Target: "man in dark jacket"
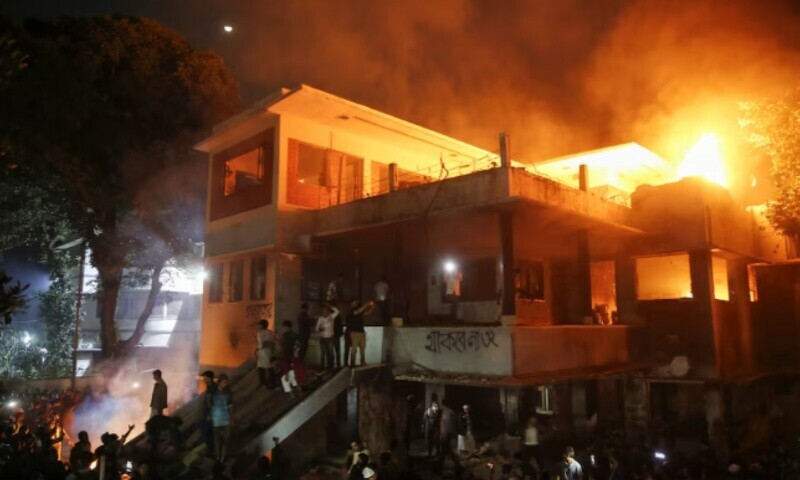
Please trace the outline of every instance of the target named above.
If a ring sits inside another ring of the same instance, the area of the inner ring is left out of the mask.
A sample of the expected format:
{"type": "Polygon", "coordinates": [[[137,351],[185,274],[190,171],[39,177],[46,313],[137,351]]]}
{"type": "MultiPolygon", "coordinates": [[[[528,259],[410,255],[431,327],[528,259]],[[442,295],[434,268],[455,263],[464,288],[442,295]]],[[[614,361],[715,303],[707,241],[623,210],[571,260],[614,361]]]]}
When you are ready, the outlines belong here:
{"type": "Polygon", "coordinates": [[[150,403],[151,411],[150,417],[152,417],[163,414],[163,410],[167,408],[168,394],[167,386],[162,377],[162,372],[159,370],[154,370],[152,374],[156,383],[154,385],[150,403]]]}
{"type": "Polygon", "coordinates": [[[440,425],[442,413],[439,406],[438,402],[434,401],[428,409],[426,409],[423,415],[422,429],[426,437],[428,448],[428,457],[432,456],[434,449],[438,452],[439,448],[440,434],[440,425]]]}

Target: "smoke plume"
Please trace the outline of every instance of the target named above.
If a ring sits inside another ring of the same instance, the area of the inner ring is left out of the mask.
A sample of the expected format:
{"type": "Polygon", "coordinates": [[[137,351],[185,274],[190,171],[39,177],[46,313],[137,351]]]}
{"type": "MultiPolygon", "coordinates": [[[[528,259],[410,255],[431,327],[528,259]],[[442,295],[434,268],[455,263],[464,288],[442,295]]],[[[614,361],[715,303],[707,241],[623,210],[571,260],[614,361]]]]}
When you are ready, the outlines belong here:
{"type": "Polygon", "coordinates": [[[359,1],[342,3],[310,0],[249,3],[231,7],[230,2],[215,2],[217,15],[238,22],[235,36],[218,44],[249,96],[261,96],[278,87],[304,82],[495,151],[497,131],[510,131],[515,159],[528,162],[634,140],[676,162],[702,133],[713,130],[721,136],[729,158],[742,154],[736,121],[738,101],[774,95],[790,87],[800,71],[800,37],[796,33],[800,10],[790,2],[728,1],[683,2],[602,0],[527,1],[359,1]]]}

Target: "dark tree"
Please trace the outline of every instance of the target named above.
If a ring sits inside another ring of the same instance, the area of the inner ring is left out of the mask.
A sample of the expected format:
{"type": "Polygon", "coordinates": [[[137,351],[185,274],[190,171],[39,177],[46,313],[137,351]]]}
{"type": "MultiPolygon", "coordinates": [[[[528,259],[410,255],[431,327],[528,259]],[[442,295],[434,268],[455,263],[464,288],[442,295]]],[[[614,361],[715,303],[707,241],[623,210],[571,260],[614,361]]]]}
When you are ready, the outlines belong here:
{"type": "Polygon", "coordinates": [[[106,358],[128,354],[141,340],[146,321],[160,292],[163,266],[171,259],[192,253],[193,244],[201,240],[206,172],[202,158],[192,152],[191,146],[215,124],[241,108],[237,84],[219,57],[210,51],[193,49],[180,35],[152,20],[135,17],[98,17],[27,22],[14,36],[28,66],[10,78],[0,94],[0,130],[8,136],[10,146],[3,163],[14,167],[5,169],[4,183],[24,185],[9,202],[16,201],[20,209],[13,228],[27,238],[41,229],[59,230],[62,221],[89,245],[92,265],[98,270],[101,311],[101,348],[106,358]],[[118,294],[127,281],[144,282],[150,285],[150,294],[131,338],[124,340],[116,339],[114,318],[118,294]],[[40,202],[39,211],[25,207],[40,202]]]}
{"type": "Polygon", "coordinates": [[[743,115],[740,122],[756,151],[770,161],[772,183],[775,190],[775,199],[768,204],[767,216],[776,229],[797,241],[800,236],[800,83],[795,88],[786,93],[782,98],[748,102],[742,102],[741,107],[743,115]]]}

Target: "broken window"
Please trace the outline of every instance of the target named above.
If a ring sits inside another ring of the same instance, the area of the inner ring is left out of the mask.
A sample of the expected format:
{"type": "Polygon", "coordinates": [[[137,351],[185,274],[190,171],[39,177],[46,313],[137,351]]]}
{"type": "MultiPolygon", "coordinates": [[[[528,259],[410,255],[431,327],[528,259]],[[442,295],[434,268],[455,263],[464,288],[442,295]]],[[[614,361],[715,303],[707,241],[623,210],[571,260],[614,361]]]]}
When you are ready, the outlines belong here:
{"type": "Polygon", "coordinates": [[[596,324],[605,325],[610,325],[614,323],[617,315],[615,271],[615,264],[613,260],[607,261],[595,261],[590,264],[591,288],[591,293],[592,305],[596,324]]]}
{"type": "Polygon", "coordinates": [[[685,253],[658,256],[636,258],[637,300],[652,300],[673,299],[692,298],[691,277],[690,272],[689,255],[685,253]]]}
{"type": "Polygon", "coordinates": [[[226,197],[263,184],[265,180],[264,169],[263,152],[263,148],[257,148],[225,161],[224,195],[226,197]]]}

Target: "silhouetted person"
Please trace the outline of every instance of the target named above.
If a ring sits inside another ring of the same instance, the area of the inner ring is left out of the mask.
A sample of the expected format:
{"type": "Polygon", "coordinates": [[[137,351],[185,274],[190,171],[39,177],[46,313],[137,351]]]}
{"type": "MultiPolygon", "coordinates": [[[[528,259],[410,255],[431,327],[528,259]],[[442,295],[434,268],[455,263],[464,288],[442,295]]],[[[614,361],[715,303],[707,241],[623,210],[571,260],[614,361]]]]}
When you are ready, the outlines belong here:
{"type": "Polygon", "coordinates": [[[162,378],[162,372],[159,370],[154,370],[152,374],[155,381],[153,388],[150,405],[151,409],[150,417],[153,417],[157,415],[162,415],[164,410],[167,408],[168,400],[168,392],[167,385],[162,378]]]}

